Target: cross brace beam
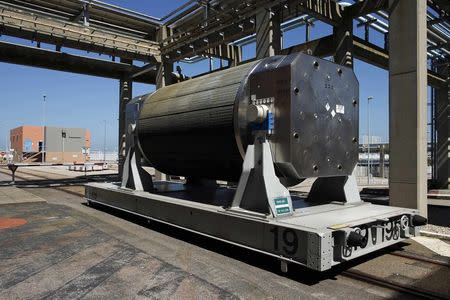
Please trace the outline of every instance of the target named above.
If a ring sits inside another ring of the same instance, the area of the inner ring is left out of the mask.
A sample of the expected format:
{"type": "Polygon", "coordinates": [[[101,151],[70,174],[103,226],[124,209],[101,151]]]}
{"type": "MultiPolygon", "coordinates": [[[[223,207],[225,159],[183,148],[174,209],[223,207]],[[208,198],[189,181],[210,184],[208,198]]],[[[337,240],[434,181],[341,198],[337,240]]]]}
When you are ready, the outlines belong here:
{"type": "MultiPolygon", "coordinates": [[[[142,71],[139,67],[127,64],[108,61],[80,56],[43,49],[4,42],[0,42],[0,61],[2,62],[18,64],[49,69],[89,75],[117,79],[126,78],[135,73],[142,71]]],[[[133,81],[145,83],[155,84],[156,76],[156,71],[152,70],[134,78],[133,81]]]]}

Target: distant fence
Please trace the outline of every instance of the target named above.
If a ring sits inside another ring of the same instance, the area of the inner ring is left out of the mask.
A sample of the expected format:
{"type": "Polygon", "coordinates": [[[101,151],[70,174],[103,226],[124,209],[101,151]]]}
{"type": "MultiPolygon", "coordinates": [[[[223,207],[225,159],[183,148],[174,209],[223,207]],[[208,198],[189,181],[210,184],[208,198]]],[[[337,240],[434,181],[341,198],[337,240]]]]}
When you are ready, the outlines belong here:
{"type": "Polygon", "coordinates": [[[103,161],[103,160],[111,162],[117,162],[118,160],[118,153],[116,152],[107,152],[103,153],[103,151],[97,150],[99,151],[93,150],[94,151],[91,150],[89,155],[90,161],[103,161]]]}
{"type": "MultiPolygon", "coordinates": [[[[370,172],[370,179],[368,182],[367,178],[368,168],[366,162],[358,164],[354,171],[353,175],[355,175],[357,179],[358,185],[388,185],[389,179],[389,164],[385,164],[384,167],[377,162],[371,165],[370,172]]],[[[431,175],[432,167],[428,165],[427,170],[427,175],[428,179],[431,179],[431,175]]]]}

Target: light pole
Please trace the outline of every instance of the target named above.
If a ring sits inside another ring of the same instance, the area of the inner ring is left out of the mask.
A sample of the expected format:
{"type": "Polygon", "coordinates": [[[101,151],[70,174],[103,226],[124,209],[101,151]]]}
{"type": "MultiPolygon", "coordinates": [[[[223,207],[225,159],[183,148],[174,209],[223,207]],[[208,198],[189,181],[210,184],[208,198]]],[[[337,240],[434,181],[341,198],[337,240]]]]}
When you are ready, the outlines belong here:
{"type": "MultiPolygon", "coordinates": [[[[7,141],[8,133],[7,127],[5,122],[5,126],[4,126],[5,130],[5,141],[4,139],[5,144],[4,148],[5,156],[6,160],[8,157],[8,145],[7,141]]],[[[0,163],[4,162],[3,161],[3,158],[2,157],[0,163]]],[[[3,125],[3,124],[0,123],[0,125],[3,125]]],[[[2,134],[3,134],[2,130],[1,133],[2,134]]]]}
{"type": "Polygon", "coordinates": [[[9,162],[9,156],[10,150],[9,141],[8,141],[10,138],[10,129],[9,131],[6,125],[6,122],[5,124],[5,129],[6,133],[5,138],[5,149],[6,161],[9,162]]]}
{"type": "Polygon", "coordinates": [[[104,137],[103,152],[103,160],[105,163],[106,159],[106,120],[104,120],[104,137]]]}
{"type": "Polygon", "coordinates": [[[370,185],[370,171],[371,167],[370,156],[371,134],[371,130],[370,115],[370,100],[374,99],[372,98],[374,97],[370,96],[367,99],[367,106],[368,104],[367,111],[367,123],[368,133],[367,138],[368,136],[367,147],[367,185],[370,185]]]}
{"type": "MultiPolygon", "coordinates": [[[[7,150],[7,139],[8,133],[6,124],[5,122],[4,130],[5,129],[5,153],[7,150]]],[[[1,123],[0,124],[0,128],[4,128],[2,126],[4,125],[1,123]]],[[[3,130],[1,130],[0,134],[3,134],[3,130]]]]}
{"type": "Polygon", "coordinates": [[[46,102],[46,96],[44,93],[43,98],[43,133],[42,145],[41,154],[41,158],[42,156],[41,162],[44,163],[45,149],[45,132],[46,114],[45,108],[46,102]]]}
{"type": "Polygon", "coordinates": [[[10,133],[8,129],[6,129],[5,144],[5,148],[6,162],[9,163],[10,148],[9,146],[8,139],[10,139],[10,133]]]}

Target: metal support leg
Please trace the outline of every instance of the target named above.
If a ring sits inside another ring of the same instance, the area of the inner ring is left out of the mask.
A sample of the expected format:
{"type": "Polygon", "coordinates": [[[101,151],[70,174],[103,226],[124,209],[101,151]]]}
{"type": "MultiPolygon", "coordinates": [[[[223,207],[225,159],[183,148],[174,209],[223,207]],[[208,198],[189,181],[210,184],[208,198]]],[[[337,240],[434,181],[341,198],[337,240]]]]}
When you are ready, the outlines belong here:
{"type": "Polygon", "coordinates": [[[8,164],[8,168],[12,173],[12,179],[11,184],[14,185],[15,183],[15,173],[18,167],[17,165],[13,164],[8,164]]]}
{"type": "Polygon", "coordinates": [[[134,135],[135,125],[131,125],[129,132],[130,138],[127,140],[130,144],[126,157],[123,171],[121,187],[124,188],[129,188],[133,189],[137,191],[151,191],[154,189],[152,180],[151,175],[142,168],[141,163],[141,154],[139,150],[136,150],[136,138],[134,135]]]}
{"type": "Polygon", "coordinates": [[[122,179],[122,188],[129,188],[133,189],[137,191],[153,191],[153,182],[150,174],[145,171],[140,164],[141,158],[139,154],[139,151],[135,151],[135,147],[130,147],[127,154],[124,166],[123,174],[122,179]]]}
{"type": "Polygon", "coordinates": [[[355,176],[351,175],[352,176],[328,177],[323,177],[316,179],[312,187],[307,199],[308,202],[321,203],[340,202],[353,204],[362,202],[359,194],[359,190],[357,184],[355,176]]]}
{"type": "Polygon", "coordinates": [[[167,175],[155,169],[155,180],[160,181],[167,181],[167,175]]]}
{"type": "Polygon", "coordinates": [[[292,202],[289,192],[280,182],[279,178],[276,176],[269,142],[263,137],[257,137],[254,145],[248,145],[243,165],[243,169],[233,201],[231,209],[237,210],[242,209],[269,214],[273,217],[285,216],[292,215],[293,211],[292,202]]]}

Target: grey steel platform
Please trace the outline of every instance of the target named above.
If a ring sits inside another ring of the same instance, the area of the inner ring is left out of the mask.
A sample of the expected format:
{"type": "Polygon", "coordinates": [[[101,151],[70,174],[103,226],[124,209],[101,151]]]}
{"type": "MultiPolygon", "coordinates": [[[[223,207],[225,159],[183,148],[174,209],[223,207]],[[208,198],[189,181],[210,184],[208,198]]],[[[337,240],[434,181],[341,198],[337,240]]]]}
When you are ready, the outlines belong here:
{"type": "Polygon", "coordinates": [[[294,215],[285,217],[271,218],[264,214],[241,210],[231,210],[227,209],[233,198],[235,190],[225,187],[197,188],[186,188],[183,184],[167,182],[155,182],[156,191],[152,193],[120,188],[118,183],[91,183],[86,186],[85,198],[88,202],[101,204],[168,224],[279,258],[282,262],[282,266],[289,262],[300,264],[319,271],[327,270],[333,266],[396,243],[416,234],[419,228],[410,226],[411,216],[416,215],[417,211],[409,209],[376,205],[363,202],[355,204],[332,203],[320,205],[311,205],[303,199],[293,196],[294,215]],[[348,247],[346,239],[349,232],[356,231],[367,238],[364,247],[348,247]]]}

